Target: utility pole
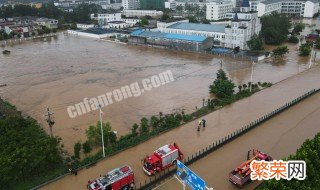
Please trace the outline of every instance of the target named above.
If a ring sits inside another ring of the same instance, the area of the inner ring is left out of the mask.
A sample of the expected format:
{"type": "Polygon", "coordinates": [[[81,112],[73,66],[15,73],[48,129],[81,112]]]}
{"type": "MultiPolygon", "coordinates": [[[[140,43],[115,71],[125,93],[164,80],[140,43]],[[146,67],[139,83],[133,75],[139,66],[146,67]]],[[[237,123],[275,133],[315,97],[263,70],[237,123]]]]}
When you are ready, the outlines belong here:
{"type": "Polygon", "coordinates": [[[252,66],[251,75],[251,81],[250,79],[251,83],[250,88],[250,93],[252,90],[253,76],[253,71],[255,62],[252,62],[252,66]]]}
{"type": "Polygon", "coordinates": [[[105,157],[105,153],[104,142],[104,135],[103,131],[102,116],[102,109],[101,111],[102,106],[99,104],[98,106],[99,110],[100,120],[101,134],[102,143],[103,153],[103,159],[105,157]]]}
{"type": "Polygon", "coordinates": [[[49,106],[48,108],[47,106],[47,111],[46,111],[47,113],[45,114],[47,123],[48,123],[50,130],[50,136],[53,137],[52,127],[55,123],[53,116],[54,113],[50,112],[49,106]]]}

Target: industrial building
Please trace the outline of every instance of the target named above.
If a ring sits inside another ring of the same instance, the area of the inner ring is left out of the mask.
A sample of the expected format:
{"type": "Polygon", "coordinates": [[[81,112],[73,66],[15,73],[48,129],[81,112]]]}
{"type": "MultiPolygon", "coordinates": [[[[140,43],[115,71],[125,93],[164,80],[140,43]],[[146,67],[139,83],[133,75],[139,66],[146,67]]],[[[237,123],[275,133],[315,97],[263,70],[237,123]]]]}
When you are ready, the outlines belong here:
{"type": "Polygon", "coordinates": [[[184,51],[195,51],[199,52],[204,51],[212,47],[213,47],[213,38],[209,37],[193,35],[176,34],[166,33],[158,31],[157,31],[136,30],[130,34],[129,41],[129,43],[134,44],[144,44],[161,47],[174,49],[184,51]]]}

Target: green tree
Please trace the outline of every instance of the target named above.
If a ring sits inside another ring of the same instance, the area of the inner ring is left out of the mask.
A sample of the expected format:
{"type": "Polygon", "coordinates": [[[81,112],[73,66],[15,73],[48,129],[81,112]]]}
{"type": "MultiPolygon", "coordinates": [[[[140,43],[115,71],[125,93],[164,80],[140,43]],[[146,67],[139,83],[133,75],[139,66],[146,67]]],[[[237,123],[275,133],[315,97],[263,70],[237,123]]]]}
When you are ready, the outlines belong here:
{"type": "Polygon", "coordinates": [[[295,155],[291,155],[287,158],[282,160],[302,160],[306,162],[306,176],[305,180],[298,180],[294,179],[290,180],[279,180],[271,179],[273,180],[264,181],[262,184],[257,190],[294,190],[298,189],[309,190],[314,190],[319,189],[320,185],[320,175],[319,171],[320,165],[320,133],[318,133],[313,139],[309,140],[309,139],[304,142],[301,147],[297,150],[295,155]]]}
{"type": "Polygon", "coordinates": [[[135,136],[137,135],[137,130],[139,127],[139,125],[135,123],[132,127],[131,129],[131,133],[135,136]]]}
{"type": "Polygon", "coordinates": [[[188,18],[190,23],[199,23],[199,21],[193,16],[189,16],[188,18]]]}
{"type": "Polygon", "coordinates": [[[297,25],[296,23],[292,31],[292,35],[300,35],[300,34],[305,28],[305,24],[301,23],[297,23],[297,25]]]}
{"type": "Polygon", "coordinates": [[[228,98],[232,96],[233,96],[234,92],[235,85],[232,81],[228,79],[225,72],[221,69],[217,72],[217,76],[215,80],[212,85],[209,86],[210,90],[210,93],[215,94],[216,97],[220,99],[228,98]]]}
{"type": "Polygon", "coordinates": [[[157,118],[159,117],[153,116],[150,118],[150,124],[153,128],[157,128],[159,125],[160,120],[157,118]]]}
{"type": "Polygon", "coordinates": [[[42,28],[45,34],[48,34],[52,31],[47,27],[45,26],[42,28]]]}
{"type": "Polygon", "coordinates": [[[302,56],[309,56],[312,50],[311,46],[308,44],[301,44],[299,48],[299,55],[302,56]]]}
{"type": "MultiPolygon", "coordinates": [[[[94,126],[92,124],[86,131],[86,135],[88,140],[90,143],[91,144],[97,146],[101,146],[101,127],[100,122],[96,122],[98,123],[94,126]]],[[[109,122],[105,123],[102,123],[104,142],[106,147],[114,142],[115,142],[115,135],[113,132],[109,122]]]]}
{"type": "Polygon", "coordinates": [[[148,119],[144,117],[141,119],[140,128],[141,133],[145,133],[148,132],[149,128],[148,121],[148,119]]]}
{"type": "Polygon", "coordinates": [[[170,14],[164,14],[162,15],[160,20],[163,22],[169,21],[171,18],[169,15],[170,14]]]}
{"type": "Polygon", "coordinates": [[[318,49],[320,49],[320,37],[318,37],[315,42],[315,47],[318,49]]]}
{"type": "Polygon", "coordinates": [[[78,158],[79,160],[80,156],[80,151],[82,146],[80,142],[77,142],[74,146],[74,154],[75,158],[78,158]]]}
{"type": "Polygon", "coordinates": [[[249,48],[254,51],[263,50],[263,44],[262,39],[257,36],[258,35],[253,35],[255,36],[252,36],[250,40],[247,43],[249,48]]]}
{"type": "Polygon", "coordinates": [[[299,38],[293,35],[291,35],[288,40],[290,43],[298,43],[299,42],[299,38]]]}
{"type": "Polygon", "coordinates": [[[149,22],[146,18],[142,18],[140,22],[140,26],[144,26],[149,24],[149,22]]]}
{"type": "Polygon", "coordinates": [[[82,144],[83,152],[86,154],[88,154],[92,149],[89,141],[87,141],[82,144]]]}
{"type": "Polygon", "coordinates": [[[269,15],[265,15],[261,17],[261,22],[262,26],[260,34],[261,36],[264,40],[266,44],[271,44],[278,45],[286,41],[288,36],[291,25],[290,17],[288,15],[284,14],[280,14],[276,12],[274,12],[269,15]]]}
{"type": "Polygon", "coordinates": [[[176,9],[178,12],[182,12],[183,11],[183,7],[179,5],[180,6],[176,6],[176,9]]]}
{"type": "Polygon", "coordinates": [[[77,24],[76,23],[72,23],[70,27],[70,29],[75,30],[77,29],[77,24]]]}
{"type": "Polygon", "coordinates": [[[277,58],[280,57],[282,57],[289,52],[289,48],[288,50],[287,46],[280,46],[276,48],[271,52],[273,52],[273,56],[277,58]]]}
{"type": "Polygon", "coordinates": [[[202,22],[204,24],[210,24],[210,21],[206,19],[203,19],[202,22]]]}

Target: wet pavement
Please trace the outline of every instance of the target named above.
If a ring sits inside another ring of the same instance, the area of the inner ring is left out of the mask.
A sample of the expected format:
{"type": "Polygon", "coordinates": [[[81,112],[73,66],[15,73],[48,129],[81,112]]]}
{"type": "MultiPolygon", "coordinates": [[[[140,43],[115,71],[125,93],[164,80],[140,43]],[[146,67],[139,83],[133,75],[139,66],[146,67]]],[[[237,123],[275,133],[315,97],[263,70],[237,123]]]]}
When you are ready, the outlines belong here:
{"type": "MultiPolygon", "coordinates": [[[[237,190],[238,188],[228,181],[228,173],[246,160],[247,151],[251,149],[258,149],[272,156],[276,160],[282,159],[289,156],[291,154],[295,154],[296,151],[307,138],[313,138],[315,134],[320,133],[320,93],[319,93],[303,101],[268,121],[253,130],[231,142],[200,160],[191,165],[189,167],[206,181],[208,187],[212,187],[216,190],[237,190]]],[[[174,178],[166,180],[156,190],[175,190],[182,189],[182,184],[174,178]]],[[[259,184],[258,180],[246,185],[241,189],[253,189],[259,184]]]]}
{"type": "MultiPolygon", "coordinates": [[[[224,137],[236,130],[241,128],[265,114],[270,112],[310,90],[320,88],[320,66],[318,65],[312,69],[285,80],[248,98],[244,99],[233,104],[225,107],[204,117],[207,121],[207,127],[199,133],[196,132],[196,121],[192,122],[170,131],[157,137],[153,138],[146,142],[124,151],[114,156],[105,159],[88,169],[81,170],[77,176],[68,176],[46,186],[42,189],[85,189],[87,180],[96,178],[101,174],[105,173],[110,170],[117,167],[128,164],[132,167],[135,173],[136,184],[142,183],[150,178],[143,173],[141,160],[145,155],[149,154],[154,150],[163,145],[169,143],[173,143],[173,139],[179,145],[185,155],[188,156],[207,146],[215,141],[224,137]]],[[[242,160],[235,160],[228,165],[232,168],[237,164],[242,162],[242,160]]],[[[264,139],[270,138],[264,134],[258,137],[264,139]]],[[[274,124],[281,124],[282,121],[279,121],[274,124]]],[[[265,149],[266,153],[272,149],[265,149]]],[[[248,146],[244,146],[247,151],[248,146]]],[[[277,158],[276,153],[273,157],[277,158]]],[[[296,117],[291,120],[295,121],[296,117]]],[[[287,150],[291,150],[290,146],[287,150]]],[[[277,134],[277,131],[272,132],[277,134]]],[[[224,165],[220,164],[221,168],[224,165]]],[[[223,149],[216,152],[223,151],[223,149]]]]}

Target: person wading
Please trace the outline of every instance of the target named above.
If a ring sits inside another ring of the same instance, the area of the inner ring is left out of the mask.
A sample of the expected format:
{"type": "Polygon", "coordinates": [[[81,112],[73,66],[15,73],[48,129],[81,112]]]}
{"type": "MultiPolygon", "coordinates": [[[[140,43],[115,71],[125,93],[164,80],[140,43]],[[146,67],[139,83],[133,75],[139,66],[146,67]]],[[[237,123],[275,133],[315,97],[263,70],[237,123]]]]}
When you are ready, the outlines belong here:
{"type": "Polygon", "coordinates": [[[198,124],[197,131],[200,131],[200,129],[202,121],[200,120],[199,119],[198,124]]]}
{"type": "Polygon", "coordinates": [[[204,119],[202,119],[202,126],[205,127],[206,127],[206,120],[204,119]]]}

